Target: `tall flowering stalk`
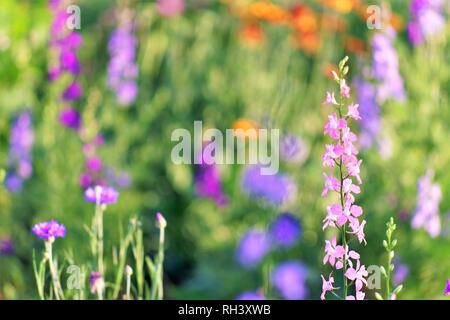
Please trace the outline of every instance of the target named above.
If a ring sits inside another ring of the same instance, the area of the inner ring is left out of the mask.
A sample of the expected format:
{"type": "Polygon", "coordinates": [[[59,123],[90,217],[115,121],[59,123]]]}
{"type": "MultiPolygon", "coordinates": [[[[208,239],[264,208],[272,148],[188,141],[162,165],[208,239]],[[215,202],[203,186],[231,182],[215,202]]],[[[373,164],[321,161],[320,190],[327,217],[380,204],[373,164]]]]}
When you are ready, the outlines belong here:
{"type": "MultiPolygon", "coordinates": [[[[103,215],[107,205],[116,203],[118,198],[119,194],[116,190],[110,187],[105,187],[97,186],[94,188],[90,188],[85,191],[85,199],[96,204],[95,213],[91,233],[91,239],[93,255],[97,257],[97,263],[98,273],[97,278],[104,277],[105,274],[103,256],[104,251],[103,230],[103,215]]],[[[104,286],[100,286],[95,290],[90,290],[96,292],[101,301],[104,297],[104,286]]]]}
{"type": "Polygon", "coordinates": [[[357,121],[361,119],[357,104],[350,104],[345,108],[345,103],[350,97],[350,88],[346,83],[345,77],[349,70],[347,63],[349,57],[345,57],[339,64],[339,74],[333,72],[334,79],[339,86],[340,92],[338,102],[334,92],[328,92],[325,104],[333,107],[337,110],[329,116],[323,133],[330,136],[334,143],[325,145],[325,152],[322,158],[324,167],[336,169],[338,175],[337,179],[332,173],[328,175],[324,172],[325,186],[321,196],[325,196],[330,192],[337,194],[339,201],[327,207],[327,215],[323,222],[323,229],[331,228],[339,230],[340,236],[340,245],[335,235],[329,240],[325,240],[325,255],[323,259],[323,265],[328,264],[337,270],[343,269],[343,281],[342,296],[338,295],[334,286],[333,270],[329,275],[327,280],[322,276],[323,285],[321,299],[325,299],[326,292],[331,292],[341,298],[363,300],[365,295],[362,291],[363,286],[367,284],[366,278],[368,274],[364,265],[360,264],[360,255],[355,251],[349,249],[349,244],[352,237],[356,238],[360,243],[366,243],[364,231],[365,220],[359,221],[363,211],[361,207],[355,204],[355,194],[359,194],[362,181],[360,175],[360,166],[362,161],[357,159],[358,149],[354,144],[357,140],[357,136],[349,129],[348,122],[352,119],[357,121]],[[349,288],[354,283],[355,295],[349,295],[349,288]]]}
{"type": "Polygon", "coordinates": [[[52,221],[39,223],[33,227],[32,232],[38,237],[45,240],[45,253],[44,258],[41,262],[39,272],[34,264],[35,275],[37,283],[39,295],[44,299],[45,262],[48,261],[49,268],[52,279],[54,292],[56,300],[64,299],[64,294],[59,280],[57,264],[53,257],[52,245],[56,237],[65,237],[66,231],[65,226],[52,219],[52,221]]]}

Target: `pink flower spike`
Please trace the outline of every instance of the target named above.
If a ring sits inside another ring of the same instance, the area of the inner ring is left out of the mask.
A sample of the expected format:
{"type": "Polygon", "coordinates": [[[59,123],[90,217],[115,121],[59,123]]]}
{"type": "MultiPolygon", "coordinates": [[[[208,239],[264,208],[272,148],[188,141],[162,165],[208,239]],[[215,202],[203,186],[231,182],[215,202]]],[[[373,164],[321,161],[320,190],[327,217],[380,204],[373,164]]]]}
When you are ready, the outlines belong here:
{"type": "Polygon", "coordinates": [[[349,175],[356,178],[359,185],[360,183],[361,185],[362,181],[360,175],[360,166],[362,162],[362,160],[360,160],[356,162],[350,162],[346,164],[346,165],[348,172],[349,175]]]}
{"type": "Polygon", "coordinates": [[[324,173],[323,174],[325,182],[325,185],[321,195],[324,196],[326,196],[330,190],[333,191],[339,191],[340,189],[340,184],[338,179],[333,176],[332,175],[328,176],[324,173]]]}
{"type": "Polygon", "coordinates": [[[350,226],[352,229],[352,231],[348,233],[353,234],[354,234],[357,236],[358,240],[361,244],[363,241],[366,245],[367,243],[365,239],[364,227],[366,223],[366,222],[364,219],[360,224],[357,218],[350,220],[350,226]]]}
{"type": "Polygon", "coordinates": [[[334,92],[327,92],[326,94],[326,98],[324,102],[324,104],[329,105],[338,105],[337,101],[336,101],[334,92]]]}
{"type": "Polygon", "coordinates": [[[361,118],[358,108],[359,108],[359,104],[352,104],[348,106],[348,111],[346,115],[348,117],[352,118],[357,121],[362,119],[361,118]]]}
{"type": "Polygon", "coordinates": [[[338,119],[336,114],[335,111],[332,115],[328,116],[328,121],[325,126],[324,130],[324,134],[329,134],[331,138],[335,140],[339,140],[340,138],[340,134],[339,130],[341,130],[347,127],[347,123],[346,123],[345,119],[338,119]]]}
{"type": "Polygon", "coordinates": [[[343,191],[345,194],[352,193],[358,194],[360,193],[360,189],[358,186],[354,185],[351,179],[349,178],[348,178],[343,181],[343,191]]]}
{"type": "Polygon", "coordinates": [[[325,219],[323,221],[323,230],[328,227],[335,227],[338,220],[338,215],[339,217],[342,213],[342,209],[341,205],[337,204],[333,204],[335,205],[329,206],[327,208],[327,215],[325,219]]]}

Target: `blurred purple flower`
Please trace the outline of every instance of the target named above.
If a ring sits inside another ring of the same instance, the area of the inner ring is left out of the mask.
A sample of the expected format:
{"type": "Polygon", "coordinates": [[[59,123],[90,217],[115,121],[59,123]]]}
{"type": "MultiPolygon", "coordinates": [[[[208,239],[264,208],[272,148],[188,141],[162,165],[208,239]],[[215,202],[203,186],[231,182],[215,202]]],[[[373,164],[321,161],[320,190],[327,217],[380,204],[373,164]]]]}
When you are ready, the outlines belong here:
{"type": "Polygon", "coordinates": [[[274,241],[279,245],[284,247],[288,247],[294,245],[299,239],[301,235],[301,228],[300,221],[293,215],[289,213],[283,213],[278,215],[276,219],[272,223],[269,228],[269,234],[274,241]]]}
{"type": "Polygon", "coordinates": [[[91,293],[95,293],[101,291],[103,291],[105,285],[103,277],[101,273],[99,272],[91,272],[91,273],[89,276],[90,291],[91,293]]]}
{"type": "Polygon", "coordinates": [[[432,178],[433,174],[432,171],[428,171],[425,175],[420,178],[418,182],[418,192],[415,212],[411,224],[414,229],[422,227],[427,231],[432,238],[436,237],[440,234],[441,228],[439,213],[439,204],[442,198],[442,193],[439,184],[432,183],[432,178]]]}
{"type": "Polygon", "coordinates": [[[185,8],[185,1],[183,0],[157,0],[157,4],[156,5],[158,13],[163,16],[168,17],[174,17],[180,15],[184,12],[185,8]]]}
{"type": "Polygon", "coordinates": [[[445,28],[444,5],[444,1],[440,0],[412,0],[410,3],[410,20],[408,24],[408,34],[411,45],[418,46],[424,43],[426,39],[431,39],[435,36],[441,34],[445,28]]]}
{"type": "Polygon", "coordinates": [[[294,300],[301,300],[307,298],[308,290],[306,284],[307,270],[306,266],[302,263],[298,261],[288,261],[280,264],[273,270],[271,279],[272,283],[278,290],[285,299],[294,300]]]}
{"type": "Polygon", "coordinates": [[[85,199],[90,202],[102,204],[113,204],[117,202],[119,195],[119,194],[114,188],[110,187],[95,186],[94,188],[88,188],[85,192],[85,199]]]}
{"type": "Polygon", "coordinates": [[[102,169],[102,161],[99,157],[95,156],[91,156],[87,158],[86,163],[86,168],[91,172],[96,173],[101,171],[102,169]]]}
{"type": "Polygon", "coordinates": [[[56,220],[52,220],[48,222],[37,223],[32,229],[32,232],[37,236],[43,239],[48,240],[52,240],[57,237],[65,237],[66,231],[65,226],[61,224],[59,224],[56,220]]]}
{"type": "Polygon", "coordinates": [[[270,242],[265,232],[260,230],[252,229],[245,234],[241,240],[237,249],[236,256],[237,261],[244,267],[247,268],[253,267],[261,261],[270,249],[270,242]]]}
{"type": "Polygon", "coordinates": [[[72,82],[65,90],[62,97],[64,101],[74,101],[78,100],[82,96],[83,92],[81,87],[79,83],[75,82],[72,82]]]}
{"type": "Polygon", "coordinates": [[[220,179],[219,172],[215,164],[208,165],[204,162],[196,167],[194,176],[195,184],[195,192],[198,196],[203,197],[209,198],[215,201],[218,206],[223,206],[228,204],[228,197],[223,193],[220,179]]]}
{"type": "Polygon", "coordinates": [[[397,258],[395,262],[394,260],[395,269],[393,275],[393,282],[395,286],[397,286],[401,284],[405,281],[409,274],[409,267],[405,264],[399,262],[397,258]]]}
{"type": "Polygon", "coordinates": [[[361,147],[365,149],[370,148],[373,144],[378,142],[381,129],[380,109],[376,101],[376,88],[371,83],[366,81],[360,77],[356,77],[354,83],[357,94],[357,100],[359,105],[359,109],[361,117],[360,126],[361,127],[360,140],[361,147]]]}
{"type": "Polygon", "coordinates": [[[81,118],[79,113],[76,109],[69,107],[67,107],[60,112],[59,116],[59,120],[62,125],[68,128],[75,129],[73,130],[78,130],[81,126],[81,118]]]}
{"type": "Polygon", "coordinates": [[[24,180],[30,177],[32,173],[32,160],[31,153],[34,137],[32,126],[32,118],[30,112],[22,112],[13,120],[10,138],[10,147],[8,157],[8,171],[5,180],[6,187],[12,192],[17,192],[21,191],[24,180]]]}
{"type": "Polygon", "coordinates": [[[242,181],[242,186],[245,192],[251,197],[263,199],[273,205],[280,205],[292,199],[296,193],[296,185],[290,176],[281,174],[269,175],[261,175],[261,166],[257,165],[246,167],[243,174],[242,181]]]}
{"type": "Polygon", "coordinates": [[[247,291],[240,294],[240,295],[236,297],[236,300],[266,300],[266,299],[262,293],[258,291],[247,291]]]}
{"type": "Polygon", "coordinates": [[[391,27],[382,33],[376,33],[372,40],[373,55],[372,62],[373,74],[375,78],[379,83],[377,87],[377,97],[381,104],[386,100],[392,98],[402,102],[406,99],[406,95],[402,78],[399,72],[399,60],[397,52],[393,44],[393,42],[396,36],[395,32],[391,27]]]}
{"type": "Polygon", "coordinates": [[[450,294],[450,279],[447,279],[446,284],[444,291],[444,295],[447,296],[449,296],[450,294]]]}
{"type": "Polygon", "coordinates": [[[138,69],[135,60],[137,40],[134,34],[134,26],[132,22],[128,22],[119,27],[111,33],[108,45],[108,50],[111,58],[108,65],[108,84],[111,89],[115,91],[117,100],[120,105],[127,106],[134,102],[138,93],[138,87],[136,81],[138,74],[138,69]]]}
{"type": "Polygon", "coordinates": [[[301,163],[308,157],[309,151],[307,144],[300,138],[294,135],[287,135],[282,138],[280,151],[281,155],[285,161],[296,163],[301,163]]]}
{"type": "Polygon", "coordinates": [[[9,238],[3,238],[5,239],[0,239],[0,256],[4,256],[13,255],[15,251],[15,248],[13,240],[9,238]]]}

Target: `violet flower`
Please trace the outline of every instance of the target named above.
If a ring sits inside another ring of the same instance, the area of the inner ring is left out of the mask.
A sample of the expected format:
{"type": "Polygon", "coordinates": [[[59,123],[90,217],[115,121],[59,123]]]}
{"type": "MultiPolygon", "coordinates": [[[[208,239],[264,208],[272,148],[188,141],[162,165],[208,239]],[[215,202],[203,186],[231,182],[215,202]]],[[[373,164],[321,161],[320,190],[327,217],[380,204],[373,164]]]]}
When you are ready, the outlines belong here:
{"type": "Polygon", "coordinates": [[[418,193],[416,203],[416,209],[411,222],[412,228],[417,229],[423,227],[433,239],[441,233],[441,225],[439,213],[439,204],[442,198],[442,193],[439,184],[432,183],[433,172],[430,170],[418,180],[418,193]]]}
{"type": "Polygon", "coordinates": [[[68,128],[70,128],[76,130],[80,129],[81,125],[81,117],[79,113],[76,109],[69,107],[67,107],[60,112],[59,116],[59,120],[62,125],[68,128]]]}
{"type": "Polygon", "coordinates": [[[255,291],[247,291],[240,294],[240,295],[236,297],[236,300],[266,300],[266,299],[262,293],[263,292],[255,291]]]}
{"type": "Polygon", "coordinates": [[[281,205],[293,199],[296,194],[296,186],[293,180],[290,176],[284,174],[266,175],[261,174],[261,166],[257,165],[246,167],[242,177],[242,186],[245,193],[251,197],[261,199],[273,205],[281,205]]]}
{"type": "Polygon", "coordinates": [[[127,106],[134,102],[138,93],[138,87],[136,81],[138,74],[138,69],[135,61],[137,40],[134,34],[134,25],[131,21],[123,24],[111,33],[108,45],[108,50],[111,58],[108,64],[108,85],[115,92],[117,100],[120,105],[127,106]]]}
{"type": "Polygon", "coordinates": [[[289,213],[282,213],[276,217],[275,221],[273,221],[269,227],[269,234],[275,243],[280,246],[285,247],[289,247],[295,244],[299,240],[302,231],[299,219],[298,219],[293,215],[289,213]]]}
{"type": "Polygon", "coordinates": [[[87,189],[84,194],[86,201],[105,205],[114,204],[118,201],[119,194],[114,188],[110,187],[95,186],[97,187],[87,189]]]}
{"type": "Polygon", "coordinates": [[[270,248],[270,242],[268,237],[265,232],[256,229],[252,229],[247,232],[242,238],[239,244],[236,254],[236,258],[239,263],[244,267],[249,268],[254,266],[260,262],[268,252],[270,248]]]}
{"type": "Polygon", "coordinates": [[[15,251],[15,246],[13,240],[10,238],[3,238],[5,239],[0,239],[0,256],[6,256],[13,255],[15,251]]]}
{"type": "Polygon", "coordinates": [[[301,300],[306,298],[308,294],[308,289],[306,285],[306,280],[308,272],[307,267],[302,263],[298,261],[288,261],[280,264],[273,269],[271,276],[271,281],[274,286],[281,294],[285,299],[294,300],[301,300]]]}
{"type": "Polygon", "coordinates": [[[32,159],[31,154],[34,137],[32,126],[32,118],[30,112],[21,112],[14,120],[12,126],[10,138],[10,147],[8,157],[8,170],[5,179],[5,185],[10,192],[18,192],[22,190],[23,182],[31,176],[32,172],[32,159]]]}
{"type": "Polygon", "coordinates": [[[66,233],[66,230],[64,225],[63,224],[59,224],[56,220],[50,220],[52,221],[38,223],[32,228],[32,232],[38,237],[47,240],[51,241],[55,239],[53,238],[60,237],[65,237],[66,233]]]}
{"type": "Polygon", "coordinates": [[[408,36],[410,41],[413,46],[418,46],[423,44],[427,40],[431,40],[442,33],[445,28],[444,1],[440,0],[412,0],[410,3],[410,20],[408,24],[408,36]]]}
{"type": "Polygon", "coordinates": [[[309,153],[309,149],[306,143],[300,138],[294,135],[287,135],[282,138],[280,149],[280,154],[285,161],[294,163],[298,164],[304,162],[307,157],[309,153]]]}

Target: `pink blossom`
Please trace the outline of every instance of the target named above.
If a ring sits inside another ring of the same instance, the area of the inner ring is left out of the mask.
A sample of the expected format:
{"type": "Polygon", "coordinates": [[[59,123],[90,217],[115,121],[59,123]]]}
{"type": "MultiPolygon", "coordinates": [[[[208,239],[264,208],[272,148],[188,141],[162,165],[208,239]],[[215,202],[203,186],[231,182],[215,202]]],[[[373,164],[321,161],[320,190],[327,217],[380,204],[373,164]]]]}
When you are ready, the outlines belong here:
{"type": "Polygon", "coordinates": [[[338,220],[338,216],[341,214],[342,210],[341,205],[337,204],[333,204],[335,205],[328,206],[327,209],[327,215],[323,221],[323,230],[324,230],[328,227],[335,227],[338,220]]]}
{"type": "Polygon", "coordinates": [[[338,119],[336,114],[335,111],[332,115],[328,116],[328,121],[326,125],[325,126],[324,134],[329,134],[331,138],[335,140],[339,140],[340,136],[340,130],[345,128],[347,125],[345,120],[343,119],[338,119]]]}
{"type": "Polygon", "coordinates": [[[329,280],[325,280],[325,279],[322,274],[321,276],[322,280],[322,289],[321,300],[325,300],[325,296],[326,292],[330,291],[330,292],[334,290],[335,288],[333,287],[334,279],[332,276],[332,273],[330,273],[329,278],[329,280]]]}
{"type": "Polygon", "coordinates": [[[349,175],[356,178],[359,185],[360,183],[361,185],[362,181],[360,175],[360,166],[362,162],[362,160],[360,160],[356,162],[350,162],[346,164],[346,165],[348,172],[349,175]]]}
{"type": "Polygon", "coordinates": [[[346,201],[346,203],[344,206],[343,211],[341,207],[341,209],[340,214],[337,219],[338,219],[338,225],[341,226],[343,225],[354,216],[356,218],[363,214],[362,213],[362,209],[361,207],[357,205],[352,205],[351,201],[346,201]]]}
{"type": "Polygon", "coordinates": [[[355,234],[357,237],[359,242],[362,243],[362,242],[366,243],[364,229],[364,227],[366,223],[366,222],[364,219],[360,224],[358,219],[351,219],[350,222],[350,226],[352,230],[352,231],[348,233],[353,234],[355,234]]]}
{"type": "Polygon", "coordinates": [[[336,101],[334,92],[327,92],[326,94],[326,98],[324,102],[324,104],[329,105],[338,105],[337,101],[336,101]]]}
{"type": "Polygon", "coordinates": [[[348,179],[344,179],[343,184],[343,192],[346,194],[352,193],[359,194],[360,192],[360,187],[356,185],[355,186],[350,178],[346,178],[348,179]]]}
{"type": "Polygon", "coordinates": [[[323,174],[325,181],[325,185],[321,195],[324,196],[326,196],[329,190],[330,191],[339,191],[340,189],[340,184],[339,180],[332,175],[328,176],[324,173],[323,174]]]}
{"type": "Polygon", "coordinates": [[[367,282],[365,278],[369,275],[364,265],[360,266],[360,262],[358,259],[356,267],[357,268],[349,267],[345,273],[345,275],[349,280],[354,281],[355,281],[355,287],[357,292],[361,290],[363,286],[363,284],[367,286],[367,282]]]}
{"type": "Polygon", "coordinates": [[[350,96],[350,87],[346,84],[346,80],[345,79],[341,79],[340,84],[340,93],[342,97],[349,98],[350,96]]]}
{"type": "Polygon", "coordinates": [[[323,259],[323,264],[326,264],[328,261],[332,267],[335,265],[336,261],[343,257],[345,251],[343,247],[344,246],[338,245],[336,243],[336,236],[335,236],[330,240],[326,240],[325,243],[325,253],[326,253],[323,259]]]}
{"type": "Polygon", "coordinates": [[[355,296],[351,295],[347,296],[346,299],[347,300],[360,300],[364,300],[365,295],[366,294],[361,291],[357,291],[356,294],[356,299],[355,298],[355,296]]]}
{"type": "Polygon", "coordinates": [[[343,149],[342,145],[339,144],[335,145],[331,144],[327,144],[326,146],[325,144],[325,152],[322,157],[324,167],[325,166],[330,167],[334,167],[335,165],[335,160],[339,158],[343,153],[343,149]]]}
{"type": "Polygon", "coordinates": [[[156,5],[158,13],[163,16],[168,17],[174,17],[180,15],[184,12],[185,8],[185,4],[184,0],[158,0],[156,5]]]}
{"type": "Polygon", "coordinates": [[[348,106],[348,111],[346,115],[348,117],[352,118],[357,121],[361,119],[361,117],[358,108],[359,108],[359,104],[352,104],[348,106]]]}

